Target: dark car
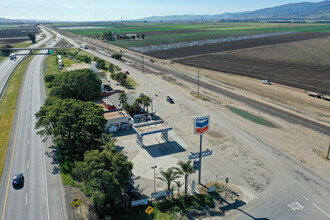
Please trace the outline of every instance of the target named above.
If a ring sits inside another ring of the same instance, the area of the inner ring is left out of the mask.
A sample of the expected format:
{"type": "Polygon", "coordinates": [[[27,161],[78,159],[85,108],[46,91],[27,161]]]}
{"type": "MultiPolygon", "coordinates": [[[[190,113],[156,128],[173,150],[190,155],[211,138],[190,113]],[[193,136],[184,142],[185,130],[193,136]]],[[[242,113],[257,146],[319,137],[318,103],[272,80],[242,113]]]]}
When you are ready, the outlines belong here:
{"type": "Polygon", "coordinates": [[[125,71],[125,72],[128,76],[130,74],[129,71],[125,71]]]}
{"type": "Polygon", "coordinates": [[[17,173],[19,174],[14,174],[12,177],[12,183],[13,187],[23,186],[24,184],[24,178],[23,173],[17,173]]]}
{"type": "Polygon", "coordinates": [[[170,104],[174,103],[173,99],[169,96],[167,96],[167,102],[172,103],[170,104]]]}

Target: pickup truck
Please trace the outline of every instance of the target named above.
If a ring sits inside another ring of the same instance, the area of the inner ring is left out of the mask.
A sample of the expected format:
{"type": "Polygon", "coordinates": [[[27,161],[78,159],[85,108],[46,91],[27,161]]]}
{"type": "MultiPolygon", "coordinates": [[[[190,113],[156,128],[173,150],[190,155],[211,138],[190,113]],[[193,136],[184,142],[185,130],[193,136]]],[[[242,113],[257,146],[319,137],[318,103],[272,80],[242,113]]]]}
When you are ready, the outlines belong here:
{"type": "Polygon", "coordinates": [[[171,103],[172,105],[174,103],[173,99],[169,96],[167,96],[167,102],[171,103]]]}
{"type": "Polygon", "coordinates": [[[263,80],[261,81],[264,85],[265,84],[271,85],[271,82],[267,80],[263,80]]]}

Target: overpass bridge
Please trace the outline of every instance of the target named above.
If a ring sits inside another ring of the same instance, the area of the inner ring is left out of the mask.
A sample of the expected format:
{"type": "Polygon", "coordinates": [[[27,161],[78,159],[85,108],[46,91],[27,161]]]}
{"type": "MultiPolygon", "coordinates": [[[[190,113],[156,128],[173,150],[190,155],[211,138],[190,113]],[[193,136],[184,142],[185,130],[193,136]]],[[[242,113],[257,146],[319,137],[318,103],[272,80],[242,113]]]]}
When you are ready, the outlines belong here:
{"type": "Polygon", "coordinates": [[[3,50],[17,51],[20,50],[29,50],[31,55],[32,53],[33,55],[32,51],[35,50],[47,50],[48,55],[50,52],[50,50],[55,50],[61,48],[59,47],[37,47],[35,48],[10,48],[0,49],[0,51],[3,50]]]}

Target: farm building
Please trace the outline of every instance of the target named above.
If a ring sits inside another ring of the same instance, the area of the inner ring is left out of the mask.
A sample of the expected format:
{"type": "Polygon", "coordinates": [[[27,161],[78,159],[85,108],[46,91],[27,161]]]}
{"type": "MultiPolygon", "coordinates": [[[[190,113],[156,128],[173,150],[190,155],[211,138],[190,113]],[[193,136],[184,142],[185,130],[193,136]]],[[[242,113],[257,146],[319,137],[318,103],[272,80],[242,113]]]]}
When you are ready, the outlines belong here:
{"type": "Polygon", "coordinates": [[[109,132],[114,132],[121,129],[126,129],[130,127],[134,124],[134,121],[128,113],[124,110],[116,110],[114,111],[108,111],[104,112],[104,116],[107,121],[106,128],[107,129],[109,129],[109,132]]]}
{"type": "Polygon", "coordinates": [[[137,38],[137,34],[126,34],[126,37],[131,38],[137,38]]]}

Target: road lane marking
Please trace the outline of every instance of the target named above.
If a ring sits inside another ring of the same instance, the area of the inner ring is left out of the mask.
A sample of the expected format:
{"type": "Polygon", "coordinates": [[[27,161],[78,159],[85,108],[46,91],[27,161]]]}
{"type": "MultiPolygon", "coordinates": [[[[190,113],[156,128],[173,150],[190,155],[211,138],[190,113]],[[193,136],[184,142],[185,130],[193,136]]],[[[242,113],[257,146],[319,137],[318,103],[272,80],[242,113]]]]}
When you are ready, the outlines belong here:
{"type": "Polygon", "coordinates": [[[26,192],[26,200],[25,204],[27,207],[28,199],[27,201],[28,195],[26,192]]]}
{"type": "Polygon", "coordinates": [[[320,208],[315,204],[313,202],[313,205],[317,208],[328,217],[330,218],[330,215],[328,214],[320,208]]]}
{"type": "Polygon", "coordinates": [[[27,161],[27,169],[29,169],[29,161],[27,161]]]}
{"type": "Polygon", "coordinates": [[[309,199],[300,193],[299,192],[300,196],[302,196],[305,200],[309,201],[309,199]]]}
{"type": "MultiPolygon", "coordinates": [[[[13,159],[14,157],[16,145],[16,141],[17,137],[20,118],[22,105],[23,99],[22,97],[21,97],[19,109],[18,114],[17,120],[18,120],[16,124],[16,129],[14,139],[14,143],[10,165],[8,179],[6,190],[4,205],[3,207],[2,220],[4,220],[5,213],[6,209],[6,205],[8,194],[8,193],[10,182],[12,170],[13,159]]],[[[25,80],[23,86],[22,91],[24,91],[26,85],[26,81],[25,80]]]]}
{"type": "Polygon", "coordinates": [[[30,145],[30,139],[28,139],[28,145],[30,145]]]}
{"type": "Polygon", "coordinates": [[[31,127],[31,124],[29,122],[29,127],[31,127]]]}
{"type": "Polygon", "coordinates": [[[290,204],[287,205],[293,210],[293,211],[305,209],[304,208],[299,202],[294,202],[290,204]]]}
{"type": "Polygon", "coordinates": [[[257,205],[253,205],[255,206],[252,206],[249,208],[245,210],[239,210],[241,209],[237,209],[242,212],[230,219],[231,220],[232,220],[238,217],[249,210],[255,207],[257,205]]]}

